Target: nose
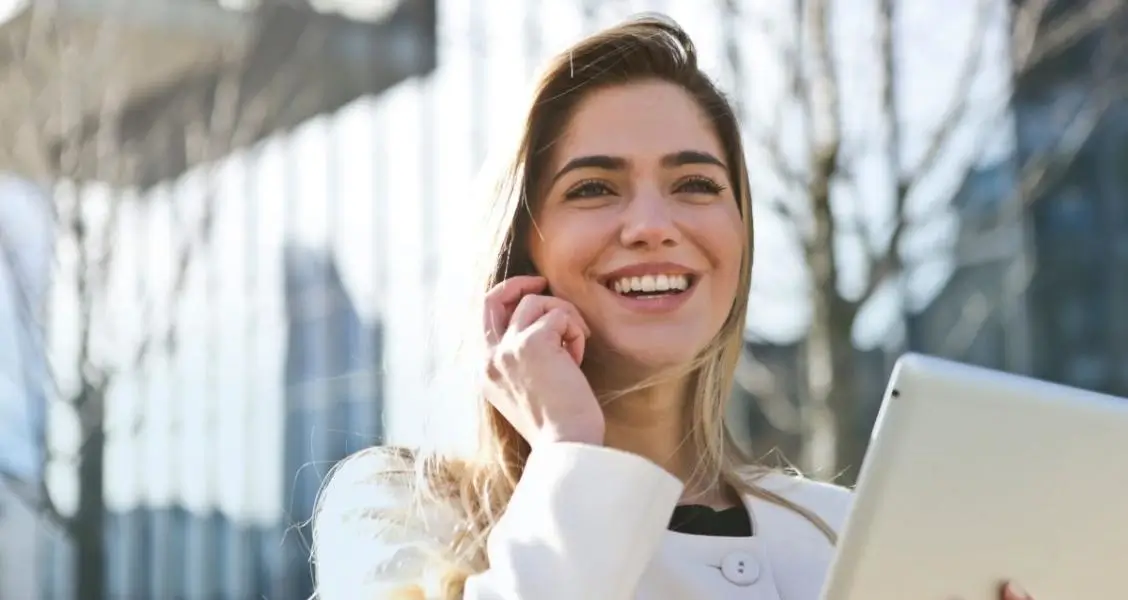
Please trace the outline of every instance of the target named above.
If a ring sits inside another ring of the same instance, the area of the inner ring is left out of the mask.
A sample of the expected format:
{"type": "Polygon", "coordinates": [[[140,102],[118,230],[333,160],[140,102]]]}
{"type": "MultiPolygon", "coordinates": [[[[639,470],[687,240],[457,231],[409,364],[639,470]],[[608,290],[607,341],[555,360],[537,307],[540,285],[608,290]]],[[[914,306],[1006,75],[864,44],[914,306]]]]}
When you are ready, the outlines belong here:
{"type": "Polygon", "coordinates": [[[621,242],[625,247],[639,249],[650,249],[675,246],[680,242],[680,233],[669,200],[658,190],[649,189],[639,191],[630,201],[622,214],[623,223],[620,234],[621,242]]]}

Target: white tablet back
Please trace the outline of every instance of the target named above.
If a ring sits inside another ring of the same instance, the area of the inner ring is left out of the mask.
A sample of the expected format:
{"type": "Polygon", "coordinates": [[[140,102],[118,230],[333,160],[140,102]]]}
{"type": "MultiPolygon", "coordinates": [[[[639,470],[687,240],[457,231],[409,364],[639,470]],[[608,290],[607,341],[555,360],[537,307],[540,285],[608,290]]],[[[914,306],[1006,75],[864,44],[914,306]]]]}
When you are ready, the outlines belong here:
{"type": "Polygon", "coordinates": [[[998,600],[997,583],[1005,578],[1019,581],[1037,600],[1128,599],[1128,401],[917,355],[906,355],[895,367],[860,476],[854,508],[844,528],[823,600],[998,600]]]}

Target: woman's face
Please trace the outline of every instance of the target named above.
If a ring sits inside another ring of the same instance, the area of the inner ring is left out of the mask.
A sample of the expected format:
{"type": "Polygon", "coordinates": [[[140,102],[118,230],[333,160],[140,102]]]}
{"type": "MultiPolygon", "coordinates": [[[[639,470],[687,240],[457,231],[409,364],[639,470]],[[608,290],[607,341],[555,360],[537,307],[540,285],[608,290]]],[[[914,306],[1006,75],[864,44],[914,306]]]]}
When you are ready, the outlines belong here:
{"type": "Polygon", "coordinates": [[[666,82],[642,82],[597,90],[582,100],[553,152],[529,242],[532,259],[539,273],[548,279],[552,294],[576,305],[594,334],[594,343],[650,367],[674,366],[691,360],[718,332],[731,309],[737,291],[746,236],[721,144],[704,112],[683,88],[666,82]]]}

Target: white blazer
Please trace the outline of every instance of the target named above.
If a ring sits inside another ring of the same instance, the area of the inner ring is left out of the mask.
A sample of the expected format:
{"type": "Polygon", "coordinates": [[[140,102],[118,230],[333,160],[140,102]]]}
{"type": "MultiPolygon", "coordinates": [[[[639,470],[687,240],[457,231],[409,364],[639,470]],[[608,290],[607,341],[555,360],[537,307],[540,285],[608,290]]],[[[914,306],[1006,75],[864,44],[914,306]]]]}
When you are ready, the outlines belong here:
{"type": "MultiPolygon", "coordinates": [[[[490,569],[467,579],[463,600],[817,600],[833,554],[833,546],[817,528],[798,514],[763,500],[745,497],[756,535],[744,538],[689,535],[668,531],[669,520],[684,488],[680,480],[641,456],[606,448],[580,444],[560,443],[536,448],[530,457],[516,491],[487,542],[490,569]]],[[[368,451],[352,456],[337,470],[322,496],[322,513],[315,523],[313,552],[321,600],[373,600],[389,598],[439,598],[437,575],[428,571],[427,552],[441,549],[459,525],[458,516],[431,506],[415,527],[405,527],[393,517],[410,509],[409,488],[388,475],[408,466],[392,464],[386,454],[368,451]],[[418,583],[424,592],[396,597],[392,591],[418,583]]],[[[851,506],[851,493],[843,488],[775,473],[759,481],[759,485],[811,510],[839,531],[851,506]]]]}

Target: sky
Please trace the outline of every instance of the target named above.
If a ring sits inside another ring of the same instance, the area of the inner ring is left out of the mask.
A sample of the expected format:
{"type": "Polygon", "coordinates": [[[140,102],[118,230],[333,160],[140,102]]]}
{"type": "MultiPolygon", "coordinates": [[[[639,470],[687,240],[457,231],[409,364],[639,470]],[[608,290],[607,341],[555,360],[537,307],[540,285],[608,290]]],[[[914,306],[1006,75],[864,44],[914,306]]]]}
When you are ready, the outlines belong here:
{"type": "MultiPolygon", "coordinates": [[[[467,317],[452,284],[464,273],[483,187],[477,166],[506,147],[524,108],[533,67],[583,34],[584,23],[572,0],[542,0],[540,27],[528,31],[523,0],[440,0],[440,66],[431,78],[404,82],[377,99],[365,99],[225,161],[216,177],[198,171],[155,191],[191,215],[199,207],[205,185],[216,186],[219,206],[212,252],[190,275],[189,288],[175,316],[184,335],[175,361],[156,360],[138,377],[124,378],[111,399],[111,422],[116,429],[108,460],[131,467],[109,470],[108,495],[113,507],[184,501],[191,509],[217,505],[233,516],[270,522],[281,513],[282,371],[284,340],[281,249],[285,239],[335,251],[347,289],[367,323],[387,314],[387,427],[394,441],[408,444],[439,438],[456,444],[469,442],[468,410],[457,369],[428,370],[435,348],[448,348],[451,323],[467,317]],[[432,257],[441,265],[438,280],[427,281],[423,265],[432,257]],[[134,426],[144,398],[145,427],[134,426]]],[[[725,66],[720,11],[702,10],[701,0],[601,3],[600,26],[642,9],[667,11],[695,37],[703,66],[747,106],[746,133],[752,139],[782,101],[783,80],[777,49],[788,42],[784,3],[745,0],[742,47],[746,73],[739,88],[725,66]]],[[[904,22],[897,28],[901,57],[898,93],[905,101],[903,162],[913,165],[949,101],[976,0],[904,1],[904,22]]],[[[882,159],[872,43],[874,0],[840,0],[841,15],[835,22],[836,56],[843,73],[845,125],[859,175],[860,203],[868,219],[878,225],[891,208],[888,169],[882,159]]],[[[168,310],[146,313],[138,298],[166,296],[171,280],[171,212],[152,202],[146,211],[127,204],[119,251],[108,327],[98,336],[105,355],[121,359],[143,334],[145,321],[167,322],[168,310]]],[[[754,336],[783,342],[796,338],[805,326],[804,280],[800,258],[782,223],[757,207],[757,255],[748,329],[754,336]]],[[[1008,122],[990,108],[1005,91],[1004,23],[997,19],[974,95],[976,105],[947,160],[913,200],[914,211],[945,199],[968,161],[999,161],[1009,150],[1008,122]],[[984,141],[975,134],[988,122],[999,132],[984,141]]],[[[899,296],[890,288],[866,310],[856,336],[862,345],[874,345],[893,328],[899,296]]],[[[911,277],[913,302],[922,303],[941,286],[953,265],[941,255],[911,277]]],[[[757,197],[782,193],[762,158],[752,152],[748,161],[757,197]]],[[[75,431],[73,416],[53,409],[50,421],[56,449],[66,451],[75,431]]],[[[61,498],[73,497],[73,474],[64,463],[48,473],[61,498]]],[[[952,236],[954,218],[931,222],[912,239],[952,236]]],[[[795,119],[784,119],[784,147],[797,156],[795,119]]],[[[857,257],[843,266],[845,286],[857,286],[861,275],[857,257]]],[[[53,307],[60,315],[74,309],[64,288],[55,291],[53,307]]],[[[69,356],[75,340],[56,336],[55,357],[69,356]]],[[[74,262],[63,248],[57,268],[65,270],[74,262]]],[[[93,208],[105,190],[92,190],[87,204],[93,208]]],[[[64,386],[68,383],[65,362],[56,365],[64,386]]]]}

